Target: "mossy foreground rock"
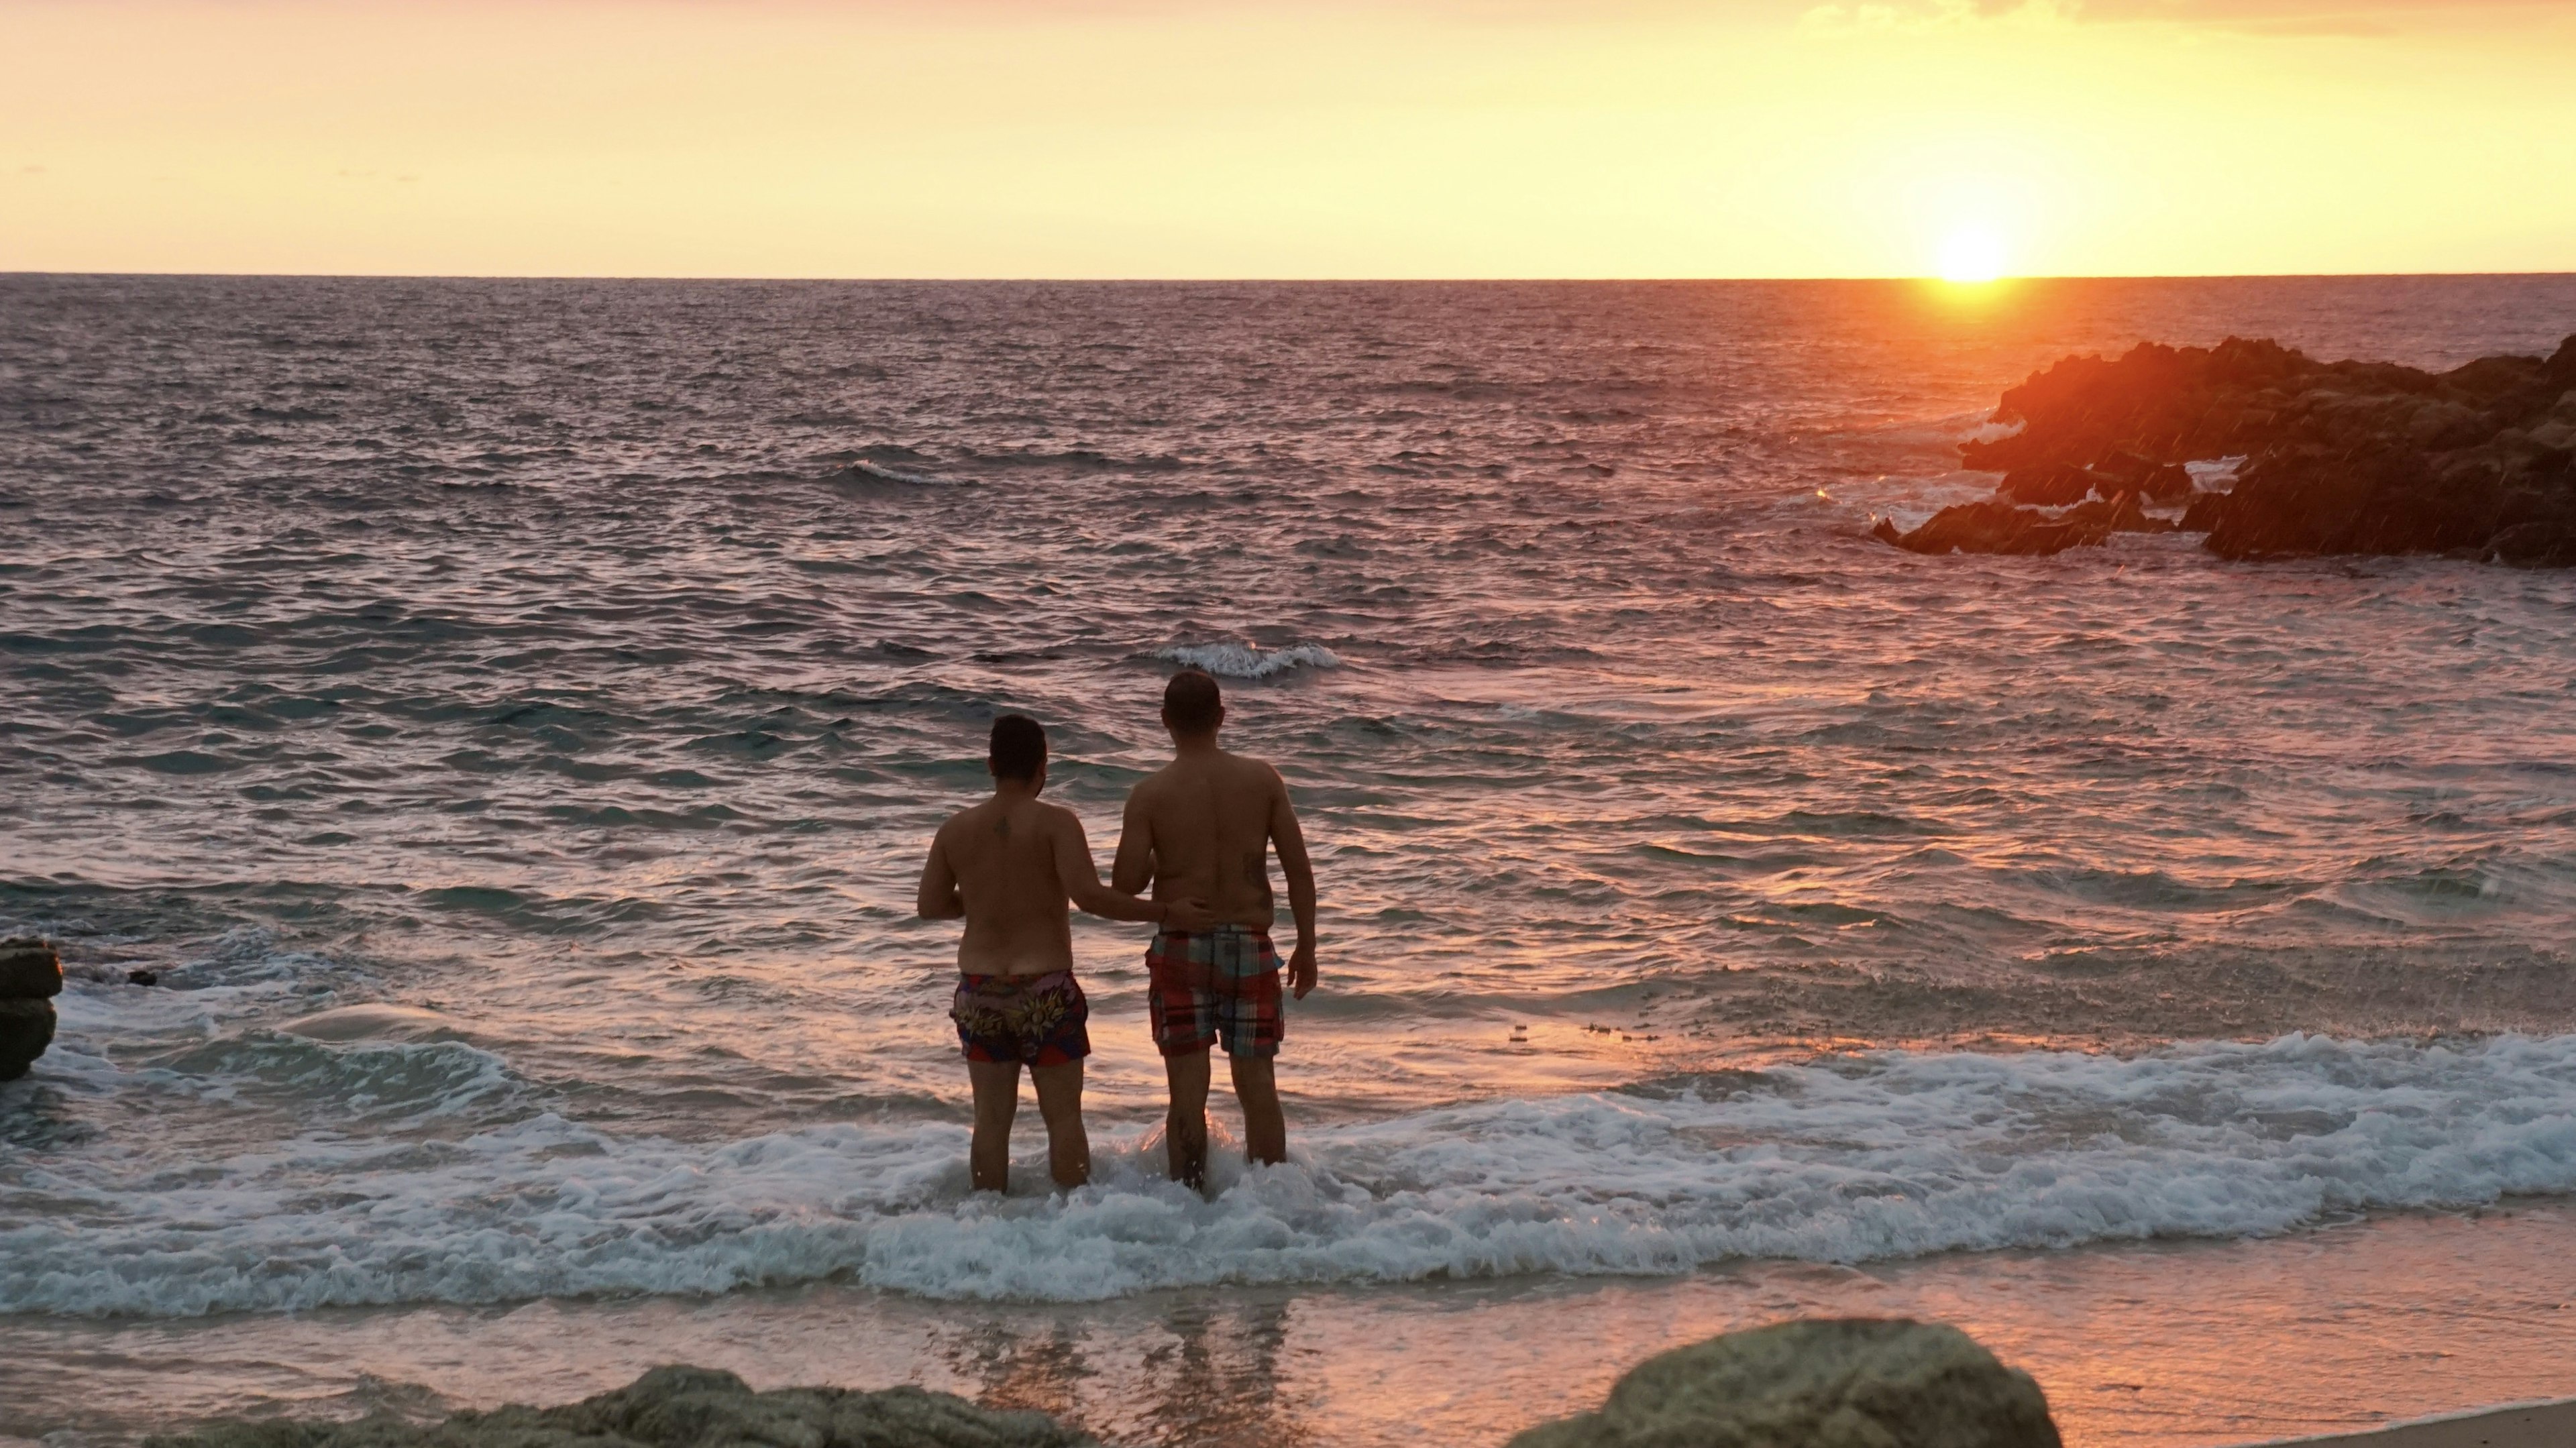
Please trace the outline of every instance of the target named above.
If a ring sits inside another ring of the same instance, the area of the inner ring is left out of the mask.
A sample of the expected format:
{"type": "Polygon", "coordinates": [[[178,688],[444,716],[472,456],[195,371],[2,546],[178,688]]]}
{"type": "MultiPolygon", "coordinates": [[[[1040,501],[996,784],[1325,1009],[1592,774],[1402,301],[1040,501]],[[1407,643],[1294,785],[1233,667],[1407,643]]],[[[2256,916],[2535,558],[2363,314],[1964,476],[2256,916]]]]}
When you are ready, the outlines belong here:
{"type": "Polygon", "coordinates": [[[667,1366],[648,1373],[628,1387],[555,1409],[507,1407],[486,1413],[466,1412],[427,1428],[382,1415],[350,1423],[232,1422],[208,1425],[192,1435],[149,1439],[146,1448],[729,1448],[739,1444],[769,1448],[1081,1448],[1096,1441],[1039,1413],[988,1411],[956,1396],[903,1386],[873,1393],[835,1389],[787,1389],[756,1393],[731,1372],[667,1366]]]}
{"type": "Polygon", "coordinates": [[[1536,1427],[1514,1437],[1509,1448],[2060,1448],[2060,1440],[2037,1384],[2026,1374],[2009,1368],[1955,1327],[1902,1320],[1803,1320],[1717,1338],[1651,1358],[1618,1380],[1601,1411],[1536,1427]]]}

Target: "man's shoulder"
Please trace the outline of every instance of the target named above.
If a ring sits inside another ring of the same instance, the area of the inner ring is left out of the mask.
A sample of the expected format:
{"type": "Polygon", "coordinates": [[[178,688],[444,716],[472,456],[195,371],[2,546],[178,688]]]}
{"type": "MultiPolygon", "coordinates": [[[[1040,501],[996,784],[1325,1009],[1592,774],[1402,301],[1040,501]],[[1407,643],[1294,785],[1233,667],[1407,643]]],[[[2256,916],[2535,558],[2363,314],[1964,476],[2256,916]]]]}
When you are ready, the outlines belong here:
{"type": "Polygon", "coordinates": [[[1229,751],[1225,756],[1239,777],[1248,781],[1255,781],[1266,787],[1282,783],[1282,777],[1276,767],[1261,758],[1229,751]]]}
{"type": "Polygon", "coordinates": [[[992,801],[982,801],[954,812],[943,821],[937,832],[937,838],[945,839],[960,831],[971,827],[974,822],[992,809],[992,801]]]}

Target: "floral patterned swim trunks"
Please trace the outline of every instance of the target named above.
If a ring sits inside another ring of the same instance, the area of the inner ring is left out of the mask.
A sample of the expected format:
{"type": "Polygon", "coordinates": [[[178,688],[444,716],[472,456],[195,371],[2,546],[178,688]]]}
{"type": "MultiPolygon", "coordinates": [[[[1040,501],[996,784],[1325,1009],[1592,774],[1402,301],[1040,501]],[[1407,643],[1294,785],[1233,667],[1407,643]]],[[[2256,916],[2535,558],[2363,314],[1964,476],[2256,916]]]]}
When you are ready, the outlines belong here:
{"type": "Polygon", "coordinates": [[[1221,1040],[1229,1057],[1273,1057],[1284,1038],[1280,961],[1267,933],[1222,925],[1214,931],[1195,933],[1159,932],[1148,949],[1149,1009],[1153,1038],[1162,1055],[1172,1057],[1204,1049],[1221,1040]]]}
{"type": "Polygon", "coordinates": [[[1036,975],[962,975],[950,1010],[966,1059],[971,1062],[1013,1062],[1038,1067],[1068,1065],[1090,1054],[1087,999],[1070,972],[1059,971],[1036,975]]]}

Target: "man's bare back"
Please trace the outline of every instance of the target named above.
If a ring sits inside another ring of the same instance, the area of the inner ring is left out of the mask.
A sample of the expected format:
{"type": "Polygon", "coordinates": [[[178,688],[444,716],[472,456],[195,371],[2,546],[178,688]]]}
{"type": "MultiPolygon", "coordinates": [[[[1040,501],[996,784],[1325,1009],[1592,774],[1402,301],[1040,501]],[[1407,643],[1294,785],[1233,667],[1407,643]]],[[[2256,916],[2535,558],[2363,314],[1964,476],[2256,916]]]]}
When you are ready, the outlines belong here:
{"type": "Polygon", "coordinates": [[[1131,841],[1141,841],[1150,857],[1154,899],[1203,898],[1218,922],[1255,930],[1270,930],[1277,912],[1267,866],[1273,838],[1302,855],[1303,844],[1281,775],[1266,763],[1214,748],[1182,755],[1135,786],[1128,801],[1120,864],[1112,869],[1114,877],[1134,862],[1125,852],[1131,841]]]}
{"type": "Polygon", "coordinates": [[[1316,983],[1316,892],[1310,858],[1284,782],[1271,765],[1223,750],[1216,741],[1224,716],[1221,692],[1212,677],[1186,669],[1167,686],[1162,720],[1173,739],[1175,758],[1131,791],[1112,875],[1113,888],[1134,893],[1151,884],[1156,900],[1203,899],[1216,923],[1211,931],[1167,926],[1148,951],[1150,1021],[1172,1090],[1166,1145],[1174,1179],[1203,1186],[1207,1135],[1205,1104],[1211,1047],[1222,1044],[1245,1116],[1247,1153],[1256,1163],[1285,1161],[1285,1130],[1272,1065],[1285,1033],[1280,962],[1268,936],[1276,914],[1267,861],[1275,848],[1288,887],[1298,940],[1284,974],[1295,999],[1303,999],[1316,983]]]}
{"type": "Polygon", "coordinates": [[[1083,882],[1098,891],[1097,876],[1079,820],[1070,811],[1029,796],[1000,795],[957,813],[938,830],[924,881],[924,901],[930,901],[942,883],[956,892],[958,909],[967,923],[958,946],[958,968],[969,975],[1030,975],[1072,969],[1073,961],[1067,906],[1083,882]],[[1066,870],[1068,853],[1079,855],[1079,866],[1066,870]]]}
{"type": "Polygon", "coordinates": [[[1087,1002],[1074,975],[1067,903],[1110,918],[1204,928],[1211,919],[1185,896],[1154,904],[1102,887],[1079,820],[1072,812],[1038,800],[1046,780],[1046,743],[1042,727],[1022,715],[997,718],[988,763],[994,779],[994,796],[951,817],[936,834],[919,883],[917,909],[923,919],[965,919],[958,951],[959,983],[950,1006],[974,1092],[975,1118],[969,1176],[978,1190],[1006,1190],[1010,1128],[1016,1112],[1019,1074],[1027,1066],[1049,1131],[1051,1176],[1059,1187],[1078,1187],[1089,1175],[1088,1141],[1080,1119],[1082,1061],[1090,1052],[1087,1002]]]}

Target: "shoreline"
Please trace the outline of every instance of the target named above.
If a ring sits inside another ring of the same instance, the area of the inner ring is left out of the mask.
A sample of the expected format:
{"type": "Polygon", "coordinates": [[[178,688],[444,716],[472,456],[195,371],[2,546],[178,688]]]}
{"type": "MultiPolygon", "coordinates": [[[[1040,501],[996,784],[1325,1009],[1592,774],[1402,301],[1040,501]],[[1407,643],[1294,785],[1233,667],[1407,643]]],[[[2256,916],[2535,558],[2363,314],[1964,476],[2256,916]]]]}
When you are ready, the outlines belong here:
{"type": "MultiPolygon", "coordinates": [[[[2210,1448],[2560,1448],[2576,1441],[2576,1398],[2510,1404],[2393,1424],[2357,1432],[2270,1440],[2248,1444],[2218,1444],[2210,1448]]],[[[43,1448],[43,1440],[0,1434],[0,1448],[43,1448]]]]}
{"type": "Polygon", "coordinates": [[[2248,1448],[2561,1448],[2576,1441],[2576,1398],[2510,1404],[2400,1423],[2358,1432],[2275,1440],[2248,1448]]]}
{"type": "Polygon", "coordinates": [[[1677,1278],[1426,1282],[1377,1288],[1180,1290],[1092,1304],[947,1304],[832,1283],[717,1296],[360,1309],[194,1319],[53,1321],[0,1317],[0,1357],[22,1367],[29,1391],[0,1404],[0,1441],[77,1425],[95,1448],[222,1417],[352,1418],[385,1407],[413,1417],[516,1403],[569,1404],[681,1361],[741,1374],[757,1391],[802,1384],[919,1384],[994,1408],[1033,1408],[1133,1448],[1256,1448],[1299,1440],[1350,1448],[1400,1448],[1424,1440],[1501,1444],[1521,1428],[1592,1409],[1619,1374],[1667,1348],[1794,1317],[1904,1317],[1953,1324],[2037,1380],[2074,1448],[2236,1448],[2297,1442],[2368,1448],[2521,1448],[2436,1418],[2576,1392],[2576,1317],[2531,1280],[2527,1264],[2576,1250],[2576,1205],[2550,1201],[2479,1213],[2380,1218],[2275,1238],[1959,1254],[1868,1268],[1764,1262],[1677,1278]],[[2401,1437],[2358,1420],[2411,1425],[2401,1437]]]}

